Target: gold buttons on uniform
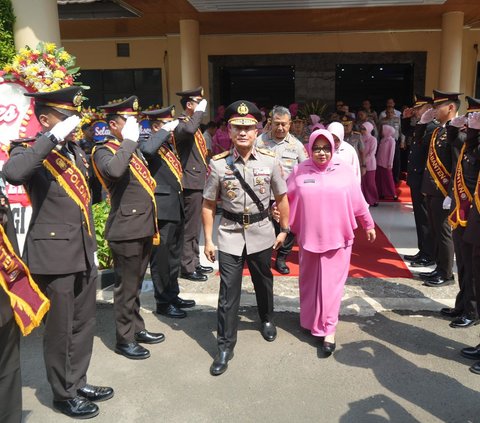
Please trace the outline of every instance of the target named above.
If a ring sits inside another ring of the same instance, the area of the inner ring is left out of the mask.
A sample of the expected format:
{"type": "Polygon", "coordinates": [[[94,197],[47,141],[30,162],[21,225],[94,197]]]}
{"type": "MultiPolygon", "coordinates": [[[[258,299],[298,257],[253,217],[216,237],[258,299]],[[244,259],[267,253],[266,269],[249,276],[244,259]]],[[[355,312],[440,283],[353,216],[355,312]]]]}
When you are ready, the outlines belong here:
{"type": "Polygon", "coordinates": [[[51,236],[53,237],[57,234],[55,232],[51,232],[50,235],[51,236]]]}
{"type": "Polygon", "coordinates": [[[132,213],[136,213],[137,210],[136,209],[132,209],[132,213]]]}

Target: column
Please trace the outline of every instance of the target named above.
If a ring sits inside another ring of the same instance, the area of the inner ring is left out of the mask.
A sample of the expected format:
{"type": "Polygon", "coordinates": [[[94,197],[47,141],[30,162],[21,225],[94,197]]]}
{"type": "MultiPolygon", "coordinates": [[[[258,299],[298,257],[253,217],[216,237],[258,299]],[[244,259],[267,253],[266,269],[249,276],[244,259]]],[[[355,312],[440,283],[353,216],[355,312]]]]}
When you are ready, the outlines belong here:
{"type": "Polygon", "coordinates": [[[52,42],[59,46],[61,45],[57,0],[12,0],[12,4],[16,20],[14,26],[14,36],[15,46],[17,50],[27,45],[33,48],[37,45],[39,41],[52,42]]]}
{"type": "Polygon", "coordinates": [[[460,89],[462,54],[463,36],[464,13],[457,11],[444,13],[442,16],[441,54],[440,61],[439,86],[440,91],[447,91],[458,92],[460,89]]]}
{"type": "Polygon", "coordinates": [[[180,39],[182,88],[184,90],[194,88],[201,85],[200,54],[199,21],[187,19],[189,20],[180,20],[180,39]]]}

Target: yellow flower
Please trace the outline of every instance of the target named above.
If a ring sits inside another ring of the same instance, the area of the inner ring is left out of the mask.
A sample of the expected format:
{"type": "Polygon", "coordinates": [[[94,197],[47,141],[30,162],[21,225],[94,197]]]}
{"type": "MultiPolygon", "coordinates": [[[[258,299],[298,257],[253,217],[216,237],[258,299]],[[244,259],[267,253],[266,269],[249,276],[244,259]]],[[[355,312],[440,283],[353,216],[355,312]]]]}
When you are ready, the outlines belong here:
{"type": "Polygon", "coordinates": [[[55,51],[56,47],[55,43],[44,43],[44,50],[48,53],[53,53],[55,51]]]}
{"type": "Polygon", "coordinates": [[[65,73],[60,70],[55,70],[53,73],[53,77],[55,78],[62,79],[65,77],[65,73]]]}
{"type": "Polygon", "coordinates": [[[52,84],[51,83],[50,87],[52,91],[55,91],[60,89],[62,87],[56,82],[52,84]]]}
{"type": "Polygon", "coordinates": [[[63,61],[67,62],[71,60],[71,58],[70,54],[65,51],[62,51],[58,56],[58,58],[62,61],[63,61]]]}

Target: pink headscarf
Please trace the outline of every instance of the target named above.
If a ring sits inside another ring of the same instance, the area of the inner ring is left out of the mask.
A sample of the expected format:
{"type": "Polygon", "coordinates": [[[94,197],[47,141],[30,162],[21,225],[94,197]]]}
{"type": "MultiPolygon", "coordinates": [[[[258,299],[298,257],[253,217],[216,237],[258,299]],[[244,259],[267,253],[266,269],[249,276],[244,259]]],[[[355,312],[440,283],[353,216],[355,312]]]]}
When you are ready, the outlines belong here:
{"type": "Polygon", "coordinates": [[[334,135],[340,140],[340,146],[343,142],[344,138],[344,126],[342,123],[338,122],[332,122],[332,123],[328,125],[327,130],[331,132],[334,135]]]}
{"type": "Polygon", "coordinates": [[[325,170],[329,165],[333,156],[333,152],[335,151],[335,145],[333,137],[329,131],[325,129],[320,129],[313,131],[309,138],[308,149],[310,160],[315,166],[321,170],[325,170]],[[323,138],[327,140],[330,144],[332,153],[329,160],[325,164],[321,164],[317,162],[313,159],[313,153],[312,149],[315,142],[318,138],[323,138]]]}
{"type": "Polygon", "coordinates": [[[293,103],[288,106],[292,118],[297,116],[299,107],[298,103],[293,103]]]}

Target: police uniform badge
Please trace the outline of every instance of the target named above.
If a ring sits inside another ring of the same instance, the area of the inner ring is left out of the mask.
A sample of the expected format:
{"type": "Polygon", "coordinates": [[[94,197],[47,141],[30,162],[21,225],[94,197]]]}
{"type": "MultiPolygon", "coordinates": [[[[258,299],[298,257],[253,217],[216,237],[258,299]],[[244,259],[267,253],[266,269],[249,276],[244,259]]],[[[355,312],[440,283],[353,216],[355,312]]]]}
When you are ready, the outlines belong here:
{"type": "Polygon", "coordinates": [[[246,104],[244,103],[242,103],[238,106],[237,111],[240,115],[247,115],[249,112],[249,110],[246,104]]]}

